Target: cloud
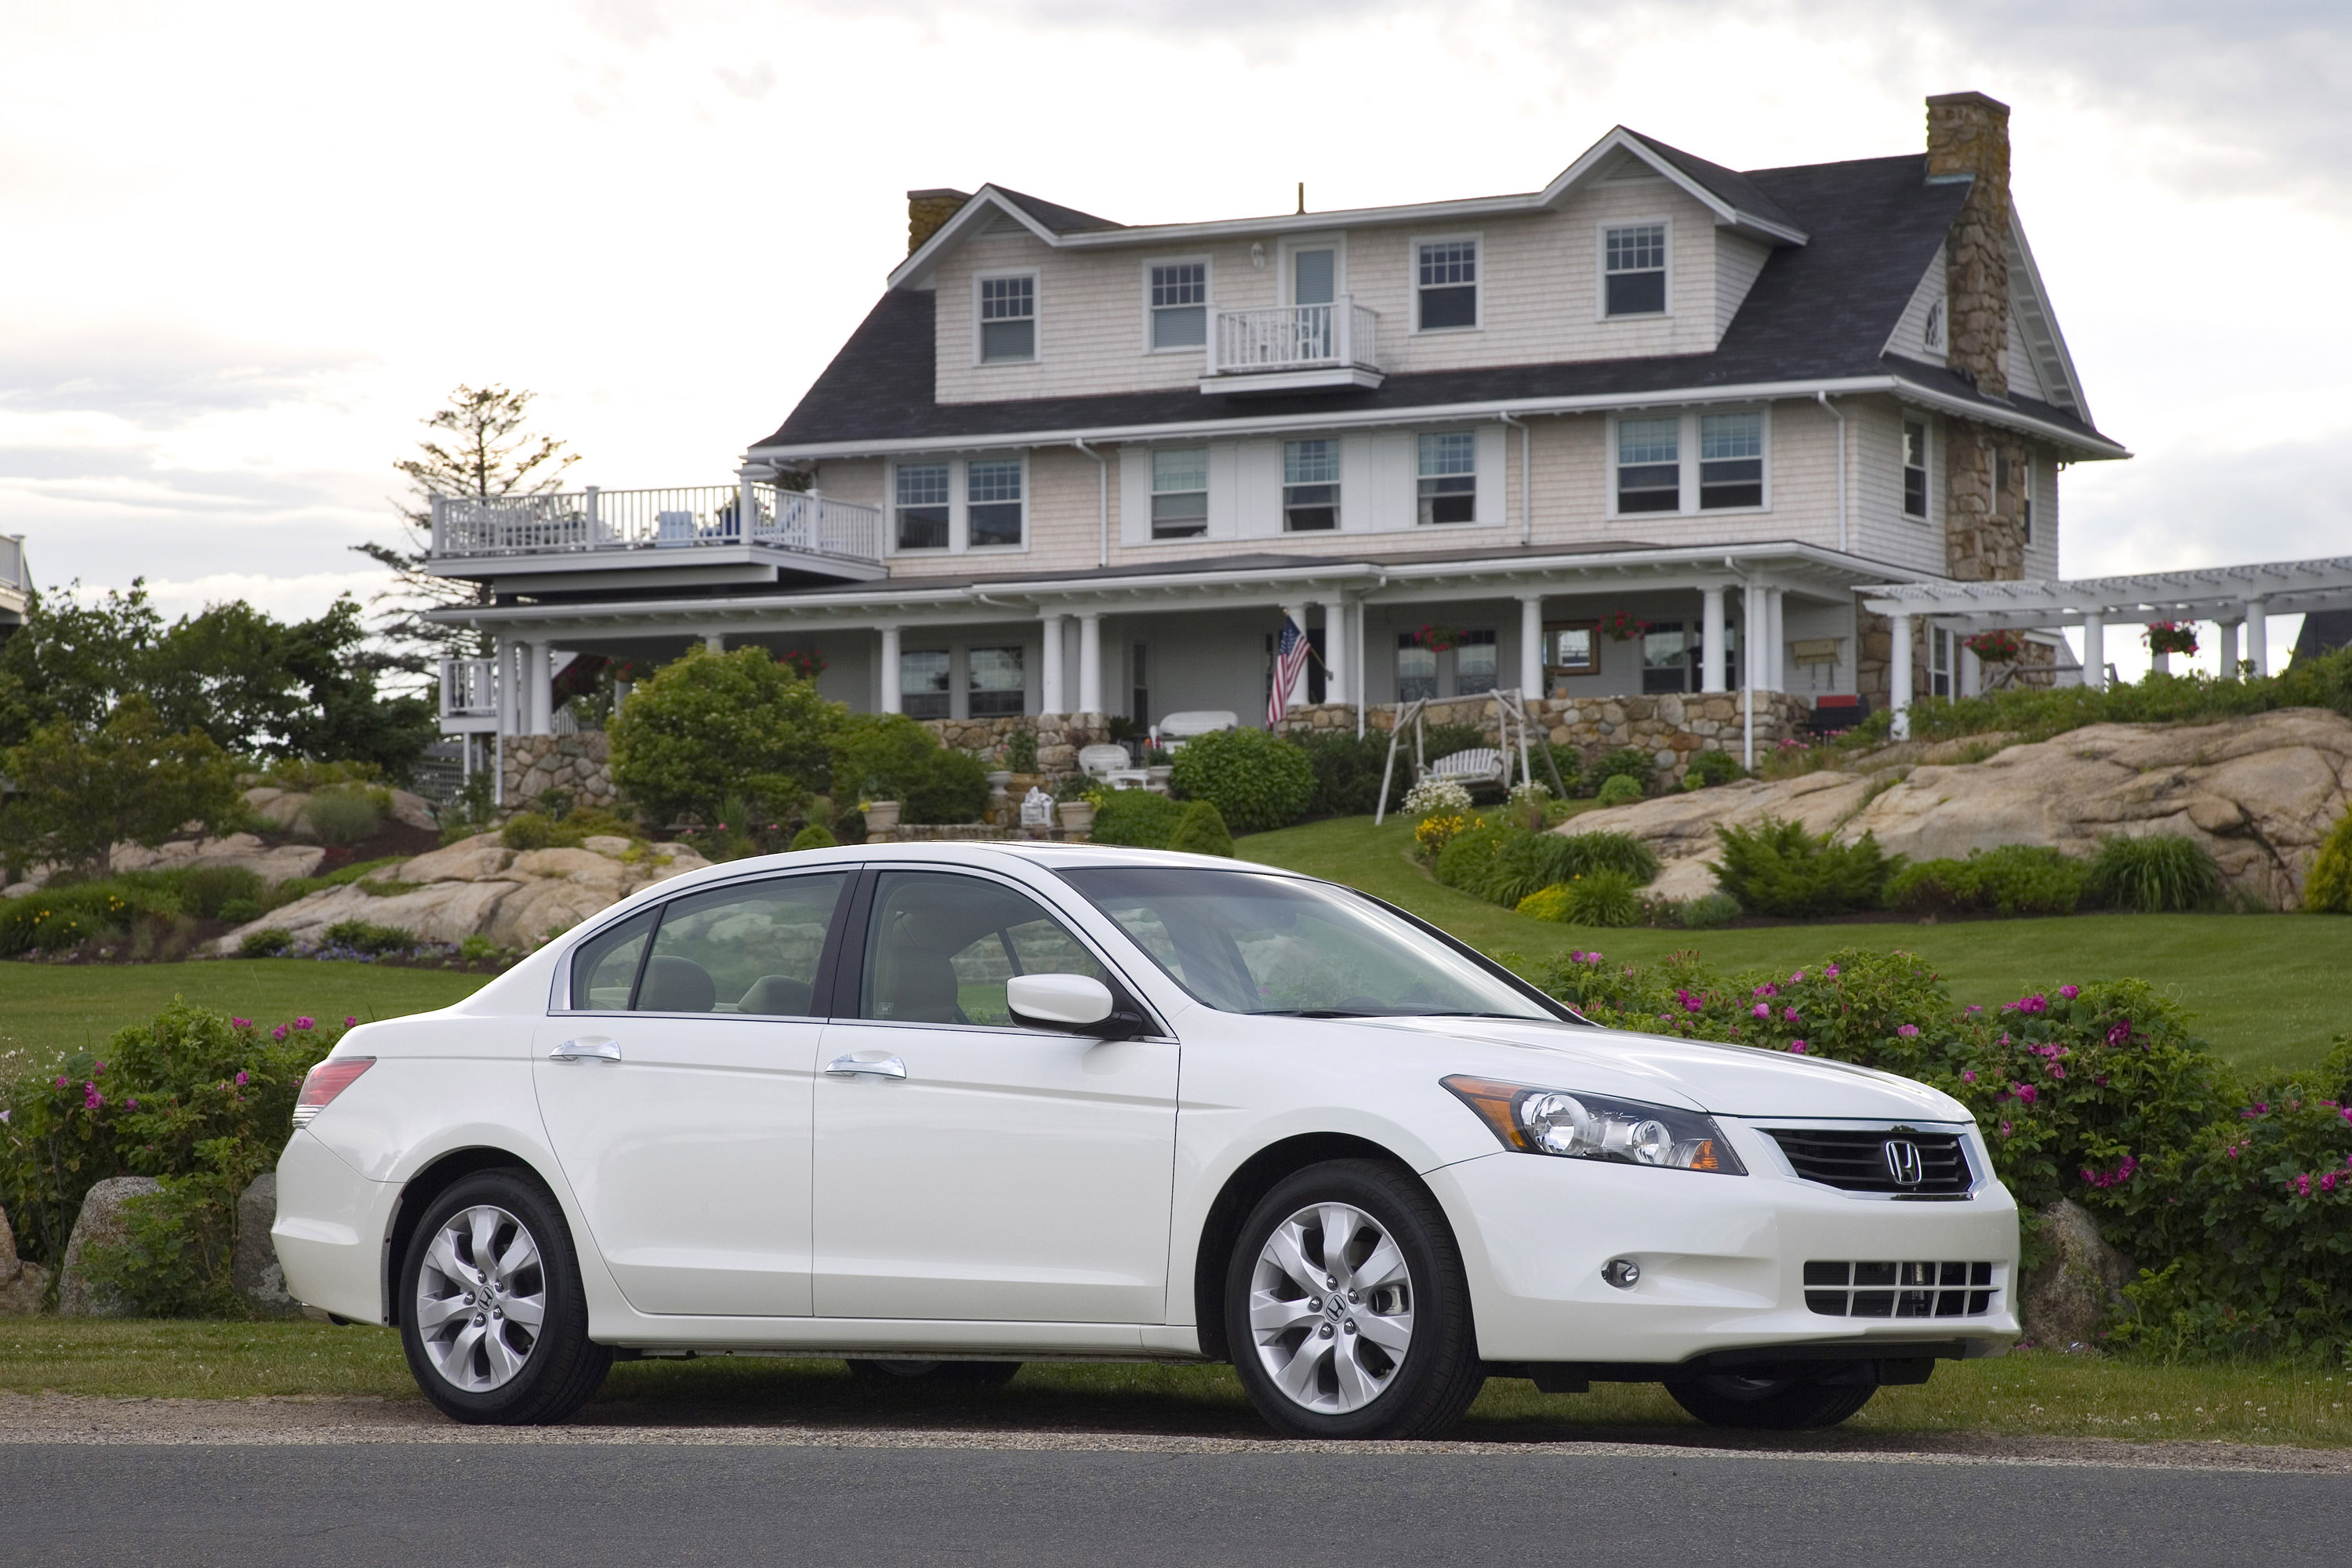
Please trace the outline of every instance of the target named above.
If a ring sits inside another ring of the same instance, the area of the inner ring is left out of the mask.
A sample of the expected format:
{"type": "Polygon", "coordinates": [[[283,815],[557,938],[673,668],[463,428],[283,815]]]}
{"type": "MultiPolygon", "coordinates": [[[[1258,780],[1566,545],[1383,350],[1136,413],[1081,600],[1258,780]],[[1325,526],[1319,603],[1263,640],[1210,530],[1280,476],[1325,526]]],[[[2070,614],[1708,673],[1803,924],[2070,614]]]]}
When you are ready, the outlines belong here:
{"type": "Polygon", "coordinates": [[[777,74],[770,62],[762,58],[750,71],[739,71],[724,66],[714,68],[714,72],[725,88],[736,97],[755,101],[764,99],[777,83],[777,74]]]}
{"type": "Polygon", "coordinates": [[[374,367],[372,356],[330,349],[302,349],[236,342],[177,323],[120,321],[93,325],[0,330],[0,414],[100,414],[146,430],[173,429],[215,414],[257,410],[310,399],[374,367]]]}

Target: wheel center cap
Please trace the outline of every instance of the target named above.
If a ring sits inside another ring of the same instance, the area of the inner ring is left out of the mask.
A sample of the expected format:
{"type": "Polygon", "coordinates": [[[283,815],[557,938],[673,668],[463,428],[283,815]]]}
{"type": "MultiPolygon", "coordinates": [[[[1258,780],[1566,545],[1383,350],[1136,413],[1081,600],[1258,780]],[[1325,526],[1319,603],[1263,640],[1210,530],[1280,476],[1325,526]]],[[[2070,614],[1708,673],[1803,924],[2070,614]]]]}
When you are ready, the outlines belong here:
{"type": "Polygon", "coordinates": [[[1346,1305],[1344,1300],[1335,1291],[1325,1299],[1324,1315],[1335,1321],[1344,1316],[1346,1305]]]}

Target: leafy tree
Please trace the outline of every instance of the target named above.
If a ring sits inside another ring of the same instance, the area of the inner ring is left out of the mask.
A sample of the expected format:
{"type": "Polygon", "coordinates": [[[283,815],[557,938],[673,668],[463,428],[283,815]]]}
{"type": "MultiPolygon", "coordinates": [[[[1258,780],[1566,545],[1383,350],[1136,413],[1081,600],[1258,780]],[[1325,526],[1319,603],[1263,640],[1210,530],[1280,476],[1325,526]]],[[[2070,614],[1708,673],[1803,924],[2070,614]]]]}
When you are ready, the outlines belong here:
{"type": "Polygon", "coordinates": [[[931,757],[941,749],[936,737],[919,722],[901,713],[865,713],[846,717],[834,737],[831,754],[831,780],[835,792],[858,800],[905,800],[925,777],[931,757]]]}
{"type": "Polygon", "coordinates": [[[153,847],[194,819],[213,826],[230,815],[238,803],[233,759],[199,730],[171,733],[145,696],[134,693],[122,700],[103,726],[89,728],[61,718],[37,729],[27,742],[0,753],[0,766],[20,793],[8,808],[7,850],[12,860],[26,854],[87,872],[103,872],[111,846],[125,840],[153,847]]]}
{"type": "Polygon", "coordinates": [[[828,779],[833,743],[845,721],[845,708],[818,696],[815,687],[754,646],[720,654],[697,647],[637,686],[611,728],[612,764],[616,784],[654,824],[670,824],[690,816],[709,824],[725,820],[720,803],[731,795],[751,798],[769,816],[781,820],[828,779]]]}
{"type": "Polygon", "coordinates": [[[550,493],[560,488],[563,475],[578,459],[559,438],[527,429],[533,393],[492,384],[481,387],[461,384],[451,393],[448,405],[422,422],[437,434],[419,443],[418,454],[393,465],[411,482],[411,496],[398,507],[404,525],[401,543],[370,542],[351,547],[394,572],[399,583],[373,601],[386,612],[378,630],[386,642],[400,651],[402,667],[420,674],[443,655],[470,655],[480,651],[478,633],[423,619],[429,610],[485,602],[485,592],[476,584],[433,575],[425,571],[431,542],[431,500],[436,496],[482,500],[550,493]]]}

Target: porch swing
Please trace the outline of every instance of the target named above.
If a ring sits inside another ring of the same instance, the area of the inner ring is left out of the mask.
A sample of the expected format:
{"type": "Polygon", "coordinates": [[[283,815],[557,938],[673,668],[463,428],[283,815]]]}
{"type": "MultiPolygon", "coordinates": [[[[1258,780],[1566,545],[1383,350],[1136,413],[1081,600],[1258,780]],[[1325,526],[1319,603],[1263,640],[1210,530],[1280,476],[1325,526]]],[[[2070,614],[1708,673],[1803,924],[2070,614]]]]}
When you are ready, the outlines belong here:
{"type": "MultiPolygon", "coordinates": [[[[1391,731],[1375,815],[1375,826],[1382,822],[1398,753],[1408,725],[1412,728],[1412,748],[1411,762],[1414,784],[1431,778],[1465,784],[1493,784],[1509,791],[1515,760],[1521,786],[1534,782],[1530,763],[1529,735],[1534,727],[1518,688],[1491,691],[1498,745],[1455,752],[1433,763],[1425,761],[1425,710],[1433,698],[1415,699],[1400,711],[1391,731]]],[[[1548,742],[1539,747],[1555,791],[1563,798],[1567,792],[1548,742]]]]}

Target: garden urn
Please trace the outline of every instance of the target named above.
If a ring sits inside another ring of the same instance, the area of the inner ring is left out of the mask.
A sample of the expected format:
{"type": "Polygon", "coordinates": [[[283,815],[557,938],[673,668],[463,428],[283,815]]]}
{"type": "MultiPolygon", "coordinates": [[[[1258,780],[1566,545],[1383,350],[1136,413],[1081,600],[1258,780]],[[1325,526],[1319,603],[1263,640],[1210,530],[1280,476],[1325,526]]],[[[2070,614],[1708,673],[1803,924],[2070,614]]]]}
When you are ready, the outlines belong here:
{"type": "Polygon", "coordinates": [[[896,801],[876,801],[865,805],[863,814],[869,835],[885,834],[894,831],[898,825],[902,803],[896,801]]]}
{"type": "Polygon", "coordinates": [[[1084,800],[1074,800],[1060,803],[1057,809],[1061,825],[1066,832],[1083,835],[1090,832],[1096,808],[1093,803],[1084,800]]]}

